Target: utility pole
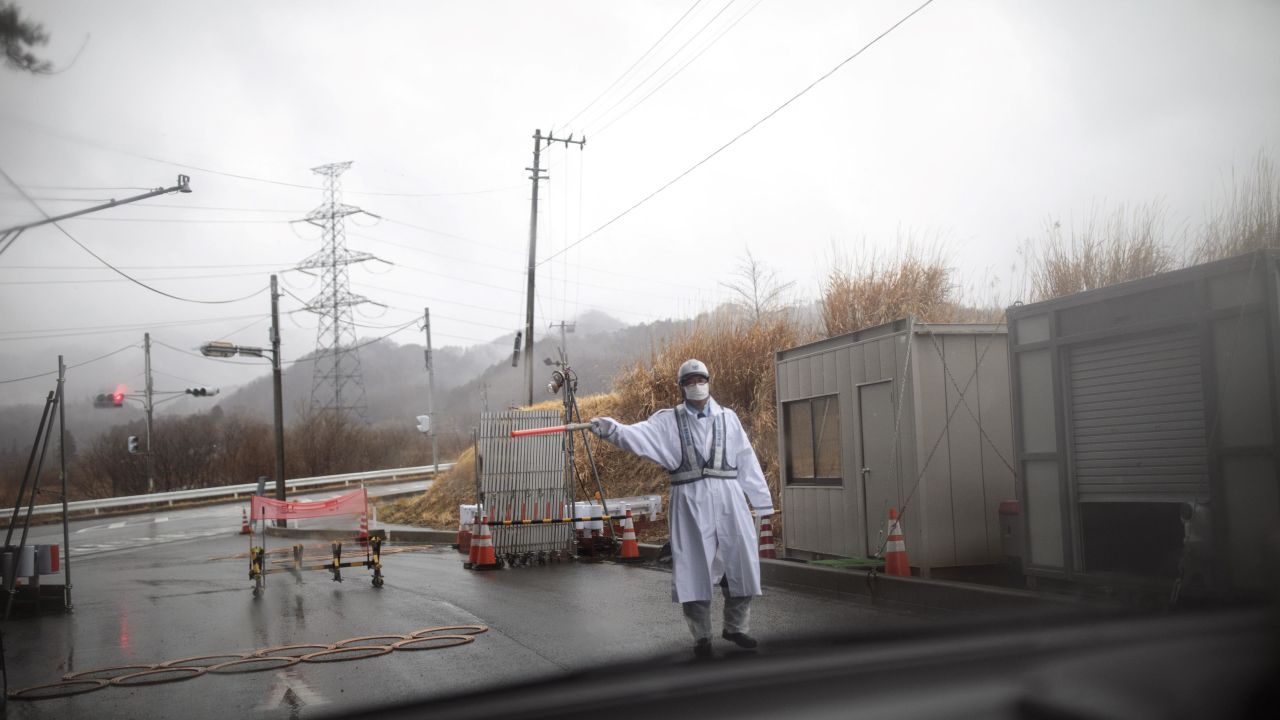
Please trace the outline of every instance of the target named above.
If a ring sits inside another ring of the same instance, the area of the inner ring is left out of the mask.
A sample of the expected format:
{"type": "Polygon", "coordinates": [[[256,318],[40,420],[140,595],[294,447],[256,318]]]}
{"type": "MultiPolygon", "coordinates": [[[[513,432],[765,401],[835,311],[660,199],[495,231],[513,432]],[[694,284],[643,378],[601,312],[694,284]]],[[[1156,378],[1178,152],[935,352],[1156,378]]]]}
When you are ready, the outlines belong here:
{"type": "MultiPolygon", "coordinates": [[[[69,535],[68,510],[68,486],[66,440],[65,413],[61,404],[59,410],[59,430],[60,478],[62,494],[63,554],[62,561],[65,581],[64,588],[64,609],[68,611],[73,610],[72,599],[71,558],[69,535]]],[[[66,368],[63,356],[58,355],[58,393],[60,397],[65,397],[65,386],[66,368]]]]}
{"type": "Polygon", "coordinates": [[[144,336],[145,376],[145,396],[144,407],[146,414],[146,469],[148,488],[148,494],[154,494],[154,459],[152,443],[153,431],[153,389],[150,352],[151,346],[150,335],[148,331],[144,336]]]}
{"type": "Polygon", "coordinates": [[[481,382],[481,396],[483,412],[487,413],[489,411],[488,398],[488,382],[481,382]]]}
{"type": "Polygon", "coordinates": [[[543,148],[557,142],[564,143],[566,147],[571,144],[575,144],[582,148],[585,144],[585,137],[574,141],[572,133],[566,138],[555,138],[552,132],[543,137],[538,128],[533,137],[534,143],[533,166],[525,169],[531,172],[532,188],[527,287],[527,307],[525,332],[526,396],[527,405],[533,405],[533,381],[534,367],[533,358],[534,336],[533,330],[536,265],[536,248],[539,181],[550,177],[542,174],[540,163],[540,153],[543,148]]]}
{"type": "Polygon", "coordinates": [[[566,332],[573,333],[576,328],[576,323],[568,323],[561,321],[562,322],[550,324],[549,328],[559,328],[560,332],[560,344],[559,348],[560,356],[560,361],[566,364],[569,362],[568,357],[566,332]]]}
{"type": "Polygon", "coordinates": [[[275,456],[276,499],[284,501],[286,497],[284,454],[283,397],[282,387],[281,345],[279,322],[279,294],[277,276],[273,274],[270,279],[272,325],[270,331],[270,338],[272,358],[275,456]]]}
{"type": "Polygon", "coordinates": [[[427,410],[429,421],[429,433],[431,438],[433,473],[433,479],[439,477],[437,446],[437,425],[434,415],[433,403],[434,387],[434,373],[429,308],[424,308],[424,320],[426,340],[425,360],[428,377],[428,405],[427,410]]]}

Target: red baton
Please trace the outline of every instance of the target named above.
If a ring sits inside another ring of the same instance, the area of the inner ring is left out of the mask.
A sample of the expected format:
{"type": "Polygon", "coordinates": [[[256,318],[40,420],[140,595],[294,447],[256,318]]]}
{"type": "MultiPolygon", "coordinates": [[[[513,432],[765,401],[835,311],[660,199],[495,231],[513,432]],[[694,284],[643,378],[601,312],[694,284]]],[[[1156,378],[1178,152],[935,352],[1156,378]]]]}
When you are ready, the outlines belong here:
{"type": "Polygon", "coordinates": [[[520,430],[514,430],[510,432],[510,437],[521,437],[537,435],[569,432],[577,430],[590,429],[591,423],[571,423],[566,425],[520,430]]]}

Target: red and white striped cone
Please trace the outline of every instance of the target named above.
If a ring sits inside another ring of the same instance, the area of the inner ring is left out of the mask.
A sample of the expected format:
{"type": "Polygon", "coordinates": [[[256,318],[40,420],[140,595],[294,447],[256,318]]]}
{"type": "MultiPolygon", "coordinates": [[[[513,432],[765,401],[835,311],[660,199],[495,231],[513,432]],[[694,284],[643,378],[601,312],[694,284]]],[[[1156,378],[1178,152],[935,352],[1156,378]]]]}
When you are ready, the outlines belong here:
{"type": "Polygon", "coordinates": [[[910,577],[911,573],[905,542],[899,522],[896,508],[889,507],[889,527],[888,538],[885,548],[885,571],[887,575],[910,577]]]}
{"type": "Polygon", "coordinates": [[[242,507],[242,526],[240,530],[241,535],[252,533],[252,529],[247,515],[247,511],[242,507]]]}
{"type": "Polygon", "coordinates": [[[759,558],[764,559],[776,559],[777,557],[773,536],[771,521],[770,517],[767,516],[761,519],[761,523],[759,535],[759,558]]]}
{"type": "Polygon", "coordinates": [[[633,563],[642,561],[638,548],[631,511],[627,506],[623,523],[621,551],[619,558],[619,562],[628,563],[633,563]]]}
{"type": "Polygon", "coordinates": [[[367,513],[362,513],[360,521],[360,525],[358,537],[362,544],[367,541],[369,537],[368,520],[367,513]]]}
{"type": "Polygon", "coordinates": [[[490,570],[502,568],[496,558],[491,532],[487,523],[487,518],[482,518],[479,533],[473,537],[472,546],[476,551],[476,558],[471,567],[472,570],[490,570]]]}

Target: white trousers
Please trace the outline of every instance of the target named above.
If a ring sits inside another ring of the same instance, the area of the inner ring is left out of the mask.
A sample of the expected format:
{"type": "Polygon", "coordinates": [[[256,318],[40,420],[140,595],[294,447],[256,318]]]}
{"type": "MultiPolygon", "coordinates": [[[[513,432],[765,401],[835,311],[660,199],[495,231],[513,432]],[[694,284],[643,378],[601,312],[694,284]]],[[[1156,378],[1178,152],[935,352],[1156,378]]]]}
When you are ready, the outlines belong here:
{"type": "MultiPolygon", "coordinates": [[[[722,587],[724,595],[723,625],[726,632],[747,634],[749,630],[751,596],[730,597],[728,589],[722,587]]],[[[711,601],[690,601],[682,603],[683,614],[695,641],[711,637],[711,601]]]]}

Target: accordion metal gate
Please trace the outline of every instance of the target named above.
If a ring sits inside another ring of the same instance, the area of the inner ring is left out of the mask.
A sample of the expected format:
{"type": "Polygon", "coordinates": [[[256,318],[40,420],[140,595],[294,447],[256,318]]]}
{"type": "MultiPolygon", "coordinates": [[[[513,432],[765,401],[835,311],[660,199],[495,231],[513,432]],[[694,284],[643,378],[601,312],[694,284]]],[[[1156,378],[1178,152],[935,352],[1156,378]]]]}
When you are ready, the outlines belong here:
{"type": "MultiPolygon", "coordinates": [[[[510,431],[546,427],[564,422],[560,412],[555,410],[535,411],[510,411],[482,414],[478,431],[478,500],[490,521],[519,521],[566,517],[572,513],[572,488],[565,471],[564,434],[511,438],[510,431]]],[[[573,524],[553,524],[492,526],[495,554],[509,565],[572,556],[574,540],[573,524]]]]}

